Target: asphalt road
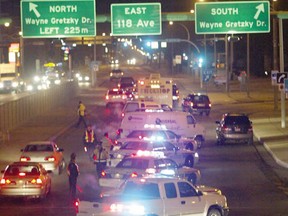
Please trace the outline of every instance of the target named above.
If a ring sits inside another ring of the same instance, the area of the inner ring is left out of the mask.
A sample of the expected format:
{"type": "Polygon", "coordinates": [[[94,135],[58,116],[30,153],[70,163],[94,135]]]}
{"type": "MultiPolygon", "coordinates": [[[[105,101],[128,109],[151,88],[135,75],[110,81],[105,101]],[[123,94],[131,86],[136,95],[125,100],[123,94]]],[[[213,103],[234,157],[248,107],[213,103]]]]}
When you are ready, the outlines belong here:
{"type": "MultiPolygon", "coordinates": [[[[219,188],[227,196],[231,216],[249,215],[266,216],[270,215],[283,216],[287,215],[287,208],[288,200],[284,189],[279,187],[279,177],[275,171],[280,168],[267,153],[261,144],[255,140],[254,145],[241,144],[220,146],[215,146],[215,122],[224,111],[239,111],[252,114],[257,117],[265,115],[259,108],[259,102],[252,102],[248,104],[237,104],[226,101],[218,101],[215,94],[211,92],[211,100],[215,102],[209,117],[203,116],[196,116],[199,123],[204,125],[208,131],[205,145],[199,151],[200,161],[196,168],[200,169],[202,176],[201,183],[219,188]]],[[[64,155],[67,163],[71,153],[76,151],[80,172],[78,183],[79,194],[80,199],[91,199],[100,193],[95,171],[95,167],[83,150],[81,139],[84,129],[72,127],[76,121],[76,107],[80,99],[86,104],[89,113],[88,120],[93,126],[99,138],[107,131],[112,137],[119,124],[117,117],[121,109],[105,109],[104,95],[108,87],[112,85],[109,81],[98,82],[98,88],[81,88],[79,95],[64,106],[50,112],[37,117],[11,132],[11,140],[1,145],[0,158],[1,169],[8,163],[18,159],[20,155],[20,150],[27,141],[45,139],[55,139],[59,146],[64,148],[64,155]]],[[[15,199],[2,199],[0,203],[1,214],[6,215],[32,216],[41,215],[75,215],[73,206],[69,200],[67,175],[64,173],[59,176],[52,176],[53,183],[51,196],[43,201],[15,199]]],[[[190,91],[199,90],[193,77],[190,79],[177,73],[176,80],[182,95],[190,91]]],[[[143,75],[143,68],[129,68],[130,74],[143,75]]],[[[261,104],[269,109],[273,107],[272,103],[268,101],[261,104]]],[[[221,93],[222,87],[215,89],[221,93]]],[[[233,91],[239,90],[236,85],[233,91]]],[[[211,89],[207,87],[209,96],[211,89]]]]}

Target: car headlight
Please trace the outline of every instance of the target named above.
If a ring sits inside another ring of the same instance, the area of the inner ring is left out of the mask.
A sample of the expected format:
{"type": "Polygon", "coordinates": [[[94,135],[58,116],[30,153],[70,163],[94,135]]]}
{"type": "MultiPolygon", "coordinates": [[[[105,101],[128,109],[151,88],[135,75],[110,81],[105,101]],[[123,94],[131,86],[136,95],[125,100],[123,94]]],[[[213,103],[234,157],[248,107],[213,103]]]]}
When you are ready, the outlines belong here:
{"type": "Polygon", "coordinates": [[[32,85],[28,85],[27,87],[27,91],[33,91],[33,86],[32,85]]]}
{"type": "Polygon", "coordinates": [[[85,76],[85,81],[89,81],[91,79],[87,76],[85,76]]]}
{"type": "Polygon", "coordinates": [[[4,86],[4,85],[1,81],[0,83],[0,88],[3,88],[4,86]]]}
{"type": "Polygon", "coordinates": [[[58,85],[62,82],[60,80],[56,80],[53,82],[57,85],[58,85]]]}
{"type": "Polygon", "coordinates": [[[17,82],[12,82],[12,87],[15,87],[13,88],[18,87],[19,83],[17,82]]]}
{"type": "Polygon", "coordinates": [[[79,81],[82,81],[83,79],[82,75],[81,77],[80,75],[78,78],[79,81]]]}

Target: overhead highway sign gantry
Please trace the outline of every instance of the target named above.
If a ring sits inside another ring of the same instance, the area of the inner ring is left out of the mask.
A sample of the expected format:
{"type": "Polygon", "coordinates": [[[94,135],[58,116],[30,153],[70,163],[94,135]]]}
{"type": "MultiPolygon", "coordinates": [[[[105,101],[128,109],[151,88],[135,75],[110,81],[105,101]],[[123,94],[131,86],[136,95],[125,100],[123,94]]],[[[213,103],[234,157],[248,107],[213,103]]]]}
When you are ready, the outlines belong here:
{"type": "Polygon", "coordinates": [[[79,37],[96,36],[96,15],[95,0],[26,0],[21,0],[21,22],[22,34],[23,38],[44,38],[67,37],[79,37]]]}

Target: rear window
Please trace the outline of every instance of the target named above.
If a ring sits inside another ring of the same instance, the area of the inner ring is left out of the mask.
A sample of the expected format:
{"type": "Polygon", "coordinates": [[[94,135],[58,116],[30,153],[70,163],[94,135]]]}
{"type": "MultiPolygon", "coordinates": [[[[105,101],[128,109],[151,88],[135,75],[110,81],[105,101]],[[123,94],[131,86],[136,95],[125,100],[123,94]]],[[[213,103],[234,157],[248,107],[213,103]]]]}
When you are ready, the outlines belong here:
{"type": "Polygon", "coordinates": [[[52,152],[53,150],[53,149],[52,145],[48,144],[39,145],[35,144],[37,145],[27,145],[24,150],[25,152],[29,152],[42,151],[47,151],[52,152]]]}
{"type": "Polygon", "coordinates": [[[246,116],[227,116],[225,119],[225,124],[241,124],[250,125],[250,122],[248,117],[246,116]]]}
{"type": "Polygon", "coordinates": [[[124,109],[124,112],[133,112],[137,110],[138,108],[139,110],[139,104],[137,103],[127,103],[124,109]]]}
{"type": "Polygon", "coordinates": [[[158,186],[158,184],[154,183],[138,183],[138,184],[134,182],[127,182],[127,183],[123,192],[124,197],[127,199],[135,200],[152,199],[158,199],[160,198],[160,194],[158,186]]]}
{"type": "Polygon", "coordinates": [[[25,173],[27,175],[36,175],[40,173],[38,168],[35,166],[26,165],[28,166],[21,165],[21,166],[16,165],[13,165],[9,166],[5,173],[5,175],[14,176],[18,176],[20,172],[21,173],[25,173]]]}
{"type": "Polygon", "coordinates": [[[120,83],[133,83],[134,85],[134,79],[131,77],[123,77],[120,79],[120,83]]]}
{"type": "Polygon", "coordinates": [[[127,159],[123,159],[120,163],[118,163],[116,167],[119,168],[125,168],[142,169],[147,169],[148,167],[149,161],[144,159],[136,158],[125,158],[127,159]]]}
{"type": "Polygon", "coordinates": [[[108,93],[110,95],[122,95],[123,93],[123,91],[121,90],[117,91],[109,90],[108,93]]]}
{"type": "Polygon", "coordinates": [[[123,149],[128,150],[146,150],[148,145],[148,143],[144,142],[139,142],[135,141],[137,142],[127,142],[119,149],[125,150],[123,149]]]}

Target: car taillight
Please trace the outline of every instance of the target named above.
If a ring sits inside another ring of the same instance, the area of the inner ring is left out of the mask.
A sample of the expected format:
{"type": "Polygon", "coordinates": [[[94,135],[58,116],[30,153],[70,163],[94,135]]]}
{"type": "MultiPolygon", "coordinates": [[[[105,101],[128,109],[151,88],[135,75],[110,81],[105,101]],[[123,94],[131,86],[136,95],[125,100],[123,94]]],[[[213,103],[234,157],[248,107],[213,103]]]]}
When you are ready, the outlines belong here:
{"type": "Polygon", "coordinates": [[[47,156],[49,157],[45,157],[44,160],[47,161],[51,162],[55,161],[55,157],[53,156],[47,156]]]}
{"type": "Polygon", "coordinates": [[[105,171],[102,171],[101,173],[101,177],[105,177],[106,175],[105,171]]]}
{"type": "Polygon", "coordinates": [[[2,178],[0,182],[1,185],[4,185],[11,184],[11,181],[8,179],[6,179],[2,178]]]}
{"type": "Polygon", "coordinates": [[[230,131],[232,129],[230,128],[225,125],[223,125],[222,128],[223,131],[230,131]]]}
{"type": "Polygon", "coordinates": [[[79,199],[77,199],[74,201],[74,205],[76,214],[80,213],[79,212],[79,206],[80,202],[79,199]]]}
{"type": "Polygon", "coordinates": [[[22,156],[20,159],[20,161],[24,162],[32,160],[31,159],[31,158],[27,156],[22,156]]]}
{"type": "Polygon", "coordinates": [[[209,105],[210,109],[212,106],[210,102],[209,105]]]}
{"type": "Polygon", "coordinates": [[[106,98],[107,101],[109,99],[109,95],[106,95],[105,99],[106,98]]]}
{"type": "Polygon", "coordinates": [[[33,184],[42,184],[42,180],[39,178],[35,179],[32,179],[31,182],[33,184]]]}
{"type": "Polygon", "coordinates": [[[253,132],[253,127],[251,125],[248,129],[249,132],[253,132]]]}
{"type": "Polygon", "coordinates": [[[127,96],[126,95],[122,95],[122,99],[127,99],[127,96]]]}
{"type": "Polygon", "coordinates": [[[131,173],[130,177],[133,178],[137,178],[138,176],[139,175],[135,172],[131,173]]]}

